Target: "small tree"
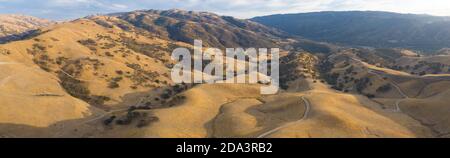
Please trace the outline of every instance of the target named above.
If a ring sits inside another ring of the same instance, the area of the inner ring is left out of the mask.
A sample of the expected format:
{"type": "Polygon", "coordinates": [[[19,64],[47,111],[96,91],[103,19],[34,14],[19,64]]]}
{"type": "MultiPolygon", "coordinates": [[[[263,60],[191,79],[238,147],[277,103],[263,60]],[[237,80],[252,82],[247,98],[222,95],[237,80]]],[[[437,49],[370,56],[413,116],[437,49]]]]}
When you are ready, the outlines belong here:
{"type": "Polygon", "coordinates": [[[367,97],[371,99],[376,97],[374,96],[376,95],[371,94],[366,94],[367,97]]]}
{"type": "Polygon", "coordinates": [[[384,85],[380,87],[375,91],[379,92],[386,92],[392,89],[392,88],[390,84],[385,84],[387,85],[384,85]]]}
{"type": "Polygon", "coordinates": [[[111,117],[103,121],[104,125],[108,126],[109,125],[116,119],[116,116],[111,116],[111,117]]]}
{"type": "Polygon", "coordinates": [[[116,82],[110,82],[108,86],[108,87],[112,89],[118,88],[121,86],[116,82]]]}

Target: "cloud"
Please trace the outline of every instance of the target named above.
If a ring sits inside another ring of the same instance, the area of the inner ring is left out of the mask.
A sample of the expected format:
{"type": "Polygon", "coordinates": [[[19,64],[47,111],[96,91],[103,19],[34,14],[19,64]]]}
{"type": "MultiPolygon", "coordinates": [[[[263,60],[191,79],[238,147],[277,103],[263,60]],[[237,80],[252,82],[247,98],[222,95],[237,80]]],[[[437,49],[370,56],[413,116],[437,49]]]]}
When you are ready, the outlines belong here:
{"type": "Polygon", "coordinates": [[[120,12],[141,9],[170,9],[174,8],[198,11],[207,11],[244,18],[249,18],[255,16],[283,13],[292,13],[322,11],[365,10],[370,10],[389,11],[405,13],[424,13],[436,15],[446,15],[450,16],[450,1],[446,0],[430,0],[426,1],[422,0],[0,0],[0,13],[13,13],[28,14],[36,16],[54,19],[70,19],[100,13],[120,12]]]}

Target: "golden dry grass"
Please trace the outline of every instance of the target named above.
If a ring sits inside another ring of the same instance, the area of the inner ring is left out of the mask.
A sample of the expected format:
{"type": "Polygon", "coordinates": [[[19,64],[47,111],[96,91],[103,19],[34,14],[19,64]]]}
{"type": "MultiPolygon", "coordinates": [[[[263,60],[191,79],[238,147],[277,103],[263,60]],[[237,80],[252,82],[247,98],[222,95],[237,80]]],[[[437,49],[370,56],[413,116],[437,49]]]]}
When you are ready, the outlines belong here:
{"type": "MultiPolygon", "coordinates": [[[[240,84],[211,84],[199,85],[181,94],[187,98],[173,107],[149,110],[149,112],[160,120],[140,129],[134,126],[119,126],[107,127],[102,124],[104,120],[115,113],[108,113],[104,110],[95,108],[82,101],[71,96],[60,86],[57,70],[63,68],[59,65],[50,63],[51,71],[46,72],[33,62],[33,56],[27,52],[37,43],[46,46],[49,58],[65,57],[71,60],[86,58],[95,59],[104,64],[96,69],[90,65],[82,67],[78,79],[85,81],[92,94],[106,96],[112,99],[106,105],[113,109],[126,108],[139,102],[139,97],[155,95],[152,90],[166,85],[158,84],[153,87],[145,87],[131,88],[133,82],[126,78],[118,82],[120,87],[114,89],[108,88],[109,78],[117,76],[117,69],[124,72],[133,71],[127,64],[132,63],[140,65],[144,70],[157,72],[161,74],[170,72],[163,62],[155,62],[155,59],[125,48],[131,53],[124,57],[120,53],[110,57],[104,53],[120,50],[120,48],[103,49],[99,46],[94,47],[99,51],[93,51],[78,42],[79,40],[96,39],[98,34],[107,35],[116,40],[125,37],[132,37],[137,41],[167,47],[169,42],[162,39],[139,36],[134,33],[126,32],[116,27],[110,28],[103,27],[90,20],[84,19],[52,26],[44,29],[45,33],[32,39],[0,45],[0,49],[12,51],[10,55],[0,55],[0,68],[0,135],[7,135],[17,132],[19,136],[40,137],[164,137],[175,138],[232,137],[291,137],[295,138],[318,137],[432,137],[432,130],[439,135],[444,135],[449,131],[448,102],[448,82],[438,82],[430,84],[403,72],[373,66],[366,63],[356,67],[359,71],[356,77],[369,76],[373,82],[365,92],[377,94],[379,103],[384,104],[396,103],[396,98],[403,98],[394,90],[378,94],[375,89],[392,81],[397,81],[403,91],[409,96],[420,95],[421,99],[407,99],[400,106],[405,113],[391,113],[392,106],[383,106],[361,95],[344,93],[333,90],[327,85],[301,79],[292,82],[287,90],[275,95],[264,96],[260,95],[260,85],[240,84]],[[380,77],[369,73],[368,68],[389,75],[389,80],[380,79],[380,77]]],[[[157,78],[171,83],[167,76],[157,78]]],[[[342,73],[345,69],[335,69],[334,72],[342,73]]],[[[169,55],[165,55],[160,58],[168,59],[169,55]]],[[[103,39],[97,43],[107,42],[103,39]]]]}
{"type": "Polygon", "coordinates": [[[35,67],[29,67],[22,64],[12,64],[8,65],[1,65],[0,86],[0,106],[1,110],[0,111],[0,122],[5,123],[23,124],[36,126],[39,127],[45,127],[60,120],[81,118],[87,115],[90,115],[89,105],[80,100],[74,98],[69,95],[60,87],[57,79],[50,75],[35,67]]]}
{"type": "Polygon", "coordinates": [[[288,138],[293,137],[298,137],[302,138],[307,137],[394,137],[426,137],[430,136],[429,131],[414,120],[403,115],[392,115],[382,109],[380,109],[378,104],[362,96],[348,94],[344,94],[324,88],[319,88],[320,83],[315,83],[319,85],[313,90],[307,93],[306,98],[311,102],[311,111],[308,118],[305,120],[292,125],[270,136],[271,137],[284,137],[288,138]]]}

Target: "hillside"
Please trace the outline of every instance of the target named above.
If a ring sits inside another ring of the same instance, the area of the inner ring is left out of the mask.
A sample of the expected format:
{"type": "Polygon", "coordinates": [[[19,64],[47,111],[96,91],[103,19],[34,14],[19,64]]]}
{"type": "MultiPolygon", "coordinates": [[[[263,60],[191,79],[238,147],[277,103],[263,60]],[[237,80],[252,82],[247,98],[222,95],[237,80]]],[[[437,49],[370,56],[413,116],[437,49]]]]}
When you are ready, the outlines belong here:
{"type": "MultiPolygon", "coordinates": [[[[139,35],[131,31],[125,31],[119,28],[106,28],[97,24],[93,19],[79,19],[79,20],[63,23],[44,28],[41,34],[26,40],[0,45],[2,71],[6,71],[1,79],[1,87],[6,89],[1,91],[9,93],[2,95],[2,108],[15,107],[10,110],[2,110],[0,122],[9,126],[2,128],[2,132],[17,128],[16,125],[39,127],[67,126],[71,120],[83,120],[117,110],[126,111],[134,105],[147,108],[161,106],[170,96],[159,97],[173,85],[169,78],[171,63],[168,49],[177,45],[189,47],[187,44],[164,40],[154,37],[150,38],[139,35]],[[21,106],[17,106],[16,98],[20,98],[21,106]],[[68,114],[60,113],[51,115],[46,114],[60,111],[68,114]],[[43,113],[36,112],[35,108],[43,111],[43,113]],[[13,66],[16,68],[10,70],[6,68],[13,66]],[[24,80],[20,77],[26,77],[30,80],[24,80]],[[23,66],[17,67],[16,63],[23,66]],[[17,91],[17,95],[11,93],[17,91]],[[154,98],[159,98],[155,102],[154,98]]],[[[103,19],[108,17],[96,17],[96,19],[103,19]]],[[[50,132],[43,136],[49,136],[50,132]]]]}
{"type": "MultiPolygon", "coordinates": [[[[112,15],[127,22],[138,28],[154,33],[164,38],[189,43],[193,43],[193,40],[198,39],[202,39],[205,46],[218,48],[253,47],[270,48],[276,45],[277,39],[283,36],[283,34],[276,30],[248,20],[243,20],[232,17],[224,16],[220,16],[213,13],[203,12],[196,12],[180,10],[168,10],[164,11],[154,10],[144,10],[127,13],[115,14],[112,15]]],[[[116,24],[120,27],[121,26],[127,29],[126,25],[116,24]]]]}
{"type": "Polygon", "coordinates": [[[114,25],[125,30],[134,29],[140,33],[145,32],[150,32],[163,39],[179,41],[192,44],[195,39],[202,39],[204,47],[227,48],[239,48],[237,47],[247,48],[251,47],[258,48],[281,48],[285,50],[305,51],[325,54],[336,51],[340,47],[330,44],[317,42],[292,36],[275,28],[267,27],[261,24],[248,20],[239,19],[228,16],[220,16],[216,14],[207,12],[197,12],[174,9],[172,10],[145,10],[123,13],[112,14],[109,16],[123,21],[112,21],[96,20],[97,23],[106,27],[110,27],[114,25]]]}
{"type": "MultiPolygon", "coordinates": [[[[176,10],[168,11],[139,11],[108,16],[94,16],[61,23],[42,28],[35,35],[23,40],[0,45],[0,65],[3,72],[0,79],[2,91],[1,99],[3,108],[0,120],[1,126],[0,135],[7,137],[57,137],[66,133],[72,127],[77,128],[92,122],[96,123],[102,122],[100,126],[88,126],[88,129],[102,127],[111,124],[128,128],[138,128],[146,126],[159,119],[151,114],[150,109],[164,108],[172,106],[176,103],[182,101],[184,97],[177,94],[191,87],[191,85],[174,85],[170,79],[170,70],[174,63],[170,57],[172,50],[178,47],[192,48],[190,41],[179,39],[173,31],[163,32],[176,26],[171,24],[160,28],[154,23],[146,23],[148,17],[178,21],[179,24],[190,24],[174,30],[183,31],[190,30],[201,35],[201,39],[212,39],[204,41],[205,46],[227,47],[240,45],[248,47],[257,47],[268,44],[274,46],[279,39],[264,26],[248,21],[222,17],[209,13],[188,12],[176,10]],[[204,28],[229,28],[228,32],[234,37],[230,39],[216,39],[217,34],[212,34],[204,28]],[[206,20],[210,18],[228,19],[223,21],[210,20],[211,24],[201,26],[196,20],[206,20]],[[155,32],[142,25],[154,26],[165,31],[155,32]],[[116,115],[109,122],[107,117],[112,114],[116,115]],[[16,105],[19,98],[21,107],[16,105]],[[187,15],[192,16],[184,18],[180,15],[187,15]],[[49,115],[52,111],[59,114],[49,115]],[[20,77],[25,77],[30,80],[24,80],[20,77]],[[131,17],[144,17],[135,19],[131,17]],[[256,30],[245,30],[249,28],[256,30]],[[227,41],[222,43],[216,41],[227,41]]],[[[83,134],[87,131],[75,129],[83,134]]]]}
{"type": "MultiPolygon", "coordinates": [[[[348,50],[330,56],[320,64],[329,70],[323,70],[324,79],[336,90],[352,94],[362,94],[374,101],[378,103],[380,107],[386,111],[390,111],[394,113],[405,114],[417,121],[422,125],[430,129],[435,137],[448,137],[449,130],[447,125],[450,119],[446,113],[450,112],[446,103],[449,101],[448,84],[450,78],[447,74],[437,75],[419,75],[368,64],[357,56],[358,51],[352,50],[348,50]]],[[[413,57],[422,60],[430,60],[429,58],[419,57],[413,57]]],[[[403,58],[414,58],[412,57],[400,57],[403,58]]],[[[412,61],[407,63],[415,64],[412,61]]],[[[441,57],[439,59],[446,59],[441,57]]]]}
{"type": "Polygon", "coordinates": [[[0,43],[4,43],[9,41],[16,40],[20,39],[34,33],[36,32],[34,30],[51,25],[54,23],[48,20],[47,20],[29,16],[21,15],[0,15],[0,43]]]}
{"type": "Polygon", "coordinates": [[[450,47],[450,17],[438,17],[425,15],[403,14],[384,12],[369,12],[352,11],[348,12],[321,12],[293,14],[272,15],[252,18],[252,20],[268,26],[280,29],[291,34],[301,36],[309,39],[333,43],[337,43],[354,46],[364,46],[382,48],[408,48],[432,53],[441,49],[450,47]]]}
{"type": "Polygon", "coordinates": [[[29,38],[0,45],[0,137],[142,137],[184,138],[223,137],[292,137],[296,138],[319,137],[448,137],[448,108],[444,105],[448,95],[447,76],[419,76],[392,69],[402,58],[419,58],[414,52],[404,49],[347,49],[330,44],[303,39],[284,37],[283,33],[250,21],[219,16],[212,13],[171,10],[166,11],[146,10],[100,16],[92,16],[41,28],[39,33],[29,38]],[[272,95],[260,95],[259,90],[265,83],[251,84],[175,84],[171,81],[170,71],[175,62],[170,57],[172,49],[179,47],[192,48],[192,39],[203,39],[205,47],[264,47],[268,45],[281,48],[280,58],[281,88],[279,93],[272,95]]]}
{"type": "MultiPolygon", "coordinates": [[[[403,114],[391,114],[378,107],[378,104],[362,96],[345,94],[330,90],[323,84],[305,80],[312,90],[281,93],[277,95],[263,96],[259,95],[257,85],[231,85],[227,84],[203,85],[193,88],[182,94],[187,97],[185,101],[171,108],[158,109],[151,112],[160,119],[150,126],[141,128],[130,128],[111,125],[105,130],[93,129],[89,130],[93,137],[115,137],[186,138],[202,138],[206,137],[221,138],[231,138],[251,137],[256,138],[279,137],[299,138],[316,137],[355,137],[359,138],[374,137],[432,137],[432,132],[418,122],[403,114]]],[[[70,132],[65,136],[83,136],[76,132],[70,132]]],[[[101,126],[101,122],[97,122],[96,126],[101,126]]]]}

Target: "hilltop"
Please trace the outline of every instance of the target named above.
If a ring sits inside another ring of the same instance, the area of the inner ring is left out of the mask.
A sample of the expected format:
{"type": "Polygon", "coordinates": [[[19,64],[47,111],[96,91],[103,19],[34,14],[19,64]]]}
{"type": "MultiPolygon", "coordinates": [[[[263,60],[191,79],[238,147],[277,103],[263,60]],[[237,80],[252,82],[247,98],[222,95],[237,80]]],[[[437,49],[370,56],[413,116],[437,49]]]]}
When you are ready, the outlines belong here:
{"type": "Polygon", "coordinates": [[[37,29],[48,26],[55,23],[51,21],[44,19],[29,16],[23,15],[0,15],[0,43],[4,43],[9,41],[16,40],[20,39],[36,32],[37,29]]]}

